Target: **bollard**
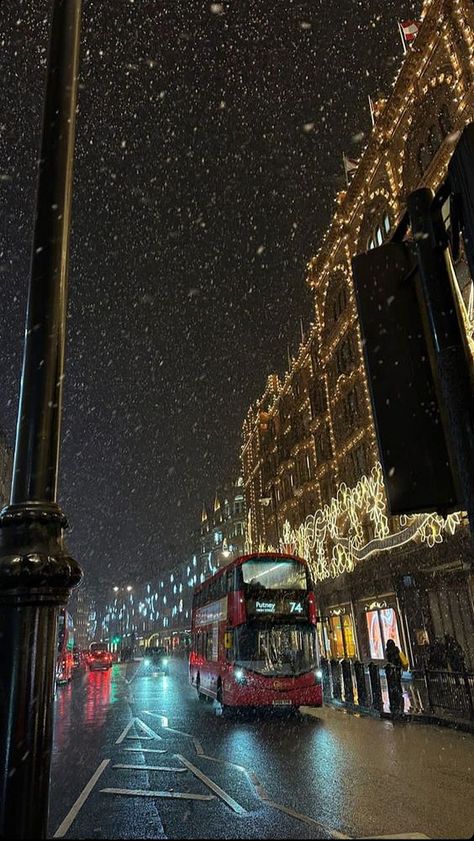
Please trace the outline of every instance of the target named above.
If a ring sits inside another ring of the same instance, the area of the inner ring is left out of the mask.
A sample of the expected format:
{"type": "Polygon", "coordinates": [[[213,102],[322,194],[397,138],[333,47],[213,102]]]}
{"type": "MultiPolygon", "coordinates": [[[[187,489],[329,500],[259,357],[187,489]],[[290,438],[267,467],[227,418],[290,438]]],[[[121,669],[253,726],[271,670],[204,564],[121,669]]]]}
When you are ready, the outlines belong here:
{"type": "Polygon", "coordinates": [[[330,663],[332,679],[332,683],[333,691],[332,689],[333,698],[341,700],[342,696],[341,678],[341,674],[339,660],[331,659],[330,663]]]}
{"type": "Polygon", "coordinates": [[[354,703],[354,695],[352,677],[351,667],[351,663],[349,659],[342,659],[341,664],[342,676],[344,688],[344,698],[345,702],[352,704],[354,703]]]}
{"type": "Polygon", "coordinates": [[[372,707],[382,714],[383,708],[382,694],[380,681],[379,666],[375,663],[371,662],[368,667],[369,673],[372,697],[372,707]]]}
{"type": "Polygon", "coordinates": [[[360,661],[356,660],[353,664],[354,668],[357,690],[358,700],[358,704],[363,707],[368,707],[368,696],[365,675],[365,665],[360,661]]]}
{"type": "Polygon", "coordinates": [[[321,658],[320,664],[323,676],[323,691],[324,697],[330,699],[331,697],[331,682],[330,677],[329,662],[327,658],[321,658]]]}
{"type": "Polygon", "coordinates": [[[385,671],[389,698],[389,705],[392,716],[399,716],[404,714],[404,705],[403,692],[401,682],[401,669],[388,663],[385,667],[385,671]]]}

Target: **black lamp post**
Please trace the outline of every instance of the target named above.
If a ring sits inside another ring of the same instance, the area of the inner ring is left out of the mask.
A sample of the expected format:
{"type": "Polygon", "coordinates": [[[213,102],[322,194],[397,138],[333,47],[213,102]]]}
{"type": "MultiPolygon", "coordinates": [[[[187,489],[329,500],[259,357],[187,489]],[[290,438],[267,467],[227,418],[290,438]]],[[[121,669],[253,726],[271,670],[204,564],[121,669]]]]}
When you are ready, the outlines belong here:
{"type": "Polygon", "coordinates": [[[0,518],[0,838],[46,838],[51,761],[57,622],[60,606],[66,604],[72,588],[81,580],[81,567],[70,557],[63,538],[67,521],[57,502],[57,489],[64,366],[68,262],[81,4],[81,0],[53,0],[51,31],[30,282],[11,497],[0,518]]]}

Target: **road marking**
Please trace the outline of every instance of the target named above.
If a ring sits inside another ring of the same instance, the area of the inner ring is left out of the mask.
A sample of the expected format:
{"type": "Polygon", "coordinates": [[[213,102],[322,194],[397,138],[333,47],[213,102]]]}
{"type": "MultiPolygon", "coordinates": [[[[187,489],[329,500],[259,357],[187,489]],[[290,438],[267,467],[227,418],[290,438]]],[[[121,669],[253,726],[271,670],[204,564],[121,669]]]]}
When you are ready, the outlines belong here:
{"type": "Polygon", "coordinates": [[[145,733],[147,733],[151,738],[159,740],[162,740],[162,737],[160,736],[145,723],[140,719],[139,718],[135,718],[136,723],[138,723],[139,727],[143,729],[145,733]]]}
{"type": "Polygon", "coordinates": [[[202,753],[201,758],[210,760],[216,762],[234,767],[246,773],[248,773],[246,768],[243,766],[224,759],[213,757],[202,753]]]}
{"type": "Polygon", "coordinates": [[[160,719],[163,727],[171,732],[190,738],[193,738],[191,734],[178,730],[169,727],[169,720],[166,716],[159,714],[146,710],[142,710],[142,714],[147,714],[153,717],[160,719]]]}
{"type": "Polygon", "coordinates": [[[101,762],[89,781],[54,834],[53,838],[62,838],[66,834],[81,808],[90,794],[97,781],[109,763],[111,759],[106,759],[101,762]]]}
{"type": "Polygon", "coordinates": [[[335,830],[331,830],[321,823],[306,815],[300,813],[293,809],[266,799],[267,806],[274,808],[287,814],[299,820],[312,826],[317,826],[319,829],[324,831],[328,837],[338,839],[350,839],[351,837],[335,830]]]}
{"type": "Polygon", "coordinates": [[[99,790],[101,793],[105,793],[119,795],[124,795],[144,797],[167,798],[184,799],[204,801],[208,801],[216,799],[214,795],[207,795],[188,793],[162,791],[140,790],[134,790],[115,788],[107,788],[99,790]]]}
{"type": "Polygon", "coordinates": [[[134,719],[132,719],[126,726],[118,738],[115,744],[120,744],[124,739],[133,725],[134,719]]]}
{"type": "Polygon", "coordinates": [[[156,754],[163,754],[167,752],[167,749],[149,749],[126,747],[121,750],[123,750],[129,752],[153,753],[156,754]]]}
{"type": "Polygon", "coordinates": [[[425,839],[429,839],[429,836],[422,833],[413,832],[415,833],[404,833],[392,835],[375,836],[363,837],[366,841],[370,841],[370,839],[425,839]]]}
{"type": "Polygon", "coordinates": [[[261,800],[265,801],[269,800],[268,794],[259,780],[255,773],[246,769],[244,769],[246,773],[254,787],[257,793],[261,800]]]}
{"type": "Polygon", "coordinates": [[[246,815],[247,811],[228,794],[194,765],[179,754],[175,754],[175,757],[181,761],[189,770],[229,806],[235,813],[242,815],[246,815]]]}
{"type": "Polygon", "coordinates": [[[197,755],[204,755],[204,751],[200,742],[196,737],[193,737],[193,741],[197,755]]]}
{"type": "Polygon", "coordinates": [[[115,744],[120,744],[125,738],[130,739],[157,740],[162,740],[162,738],[139,718],[133,717],[121,733],[115,744]],[[145,736],[141,735],[128,736],[129,731],[134,724],[138,729],[142,729],[144,733],[149,734],[145,736]]]}
{"type": "Polygon", "coordinates": [[[180,772],[186,772],[186,768],[181,768],[161,766],[135,765],[133,764],[116,763],[111,768],[118,769],[143,770],[146,771],[157,771],[180,772]]]}

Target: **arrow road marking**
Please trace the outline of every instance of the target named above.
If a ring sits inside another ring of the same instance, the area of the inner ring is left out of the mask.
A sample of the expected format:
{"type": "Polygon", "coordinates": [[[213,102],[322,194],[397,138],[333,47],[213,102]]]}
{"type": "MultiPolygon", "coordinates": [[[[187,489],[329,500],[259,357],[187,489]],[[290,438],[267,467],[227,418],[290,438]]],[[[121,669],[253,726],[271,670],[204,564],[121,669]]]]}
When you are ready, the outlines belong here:
{"type": "Polygon", "coordinates": [[[162,727],[166,729],[171,732],[190,738],[192,738],[191,734],[186,733],[182,731],[174,729],[169,726],[169,720],[166,716],[146,710],[142,710],[142,714],[146,714],[161,720],[162,727]]]}
{"type": "Polygon", "coordinates": [[[140,719],[134,716],[126,726],[116,741],[116,744],[120,744],[125,738],[129,739],[162,740],[162,737],[160,736],[140,719]],[[148,735],[145,736],[141,735],[128,736],[129,731],[134,724],[139,729],[148,735]]]}

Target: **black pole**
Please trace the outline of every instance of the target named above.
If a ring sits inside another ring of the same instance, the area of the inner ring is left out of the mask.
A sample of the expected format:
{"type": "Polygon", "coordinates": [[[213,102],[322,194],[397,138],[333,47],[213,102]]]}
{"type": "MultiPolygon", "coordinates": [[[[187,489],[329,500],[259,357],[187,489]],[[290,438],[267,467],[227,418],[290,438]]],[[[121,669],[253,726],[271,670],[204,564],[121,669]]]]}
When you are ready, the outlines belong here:
{"type": "Polygon", "coordinates": [[[434,200],[433,190],[422,188],[408,195],[408,210],[419,263],[419,271],[417,279],[417,293],[431,365],[451,467],[460,505],[467,512],[471,531],[474,536],[474,392],[472,363],[461,325],[455,289],[456,281],[440,207],[434,200]]]}
{"type": "Polygon", "coordinates": [[[60,606],[66,604],[72,588],[81,580],[81,569],[70,556],[64,542],[65,517],[57,502],[57,492],[66,320],[68,258],[80,26],[81,0],[53,0],[51,29],[30,280],[11,498],[0,517],[0,838],[46,838],[53,729],[53,700],[56,658],[57,620],[60,606]]]}

